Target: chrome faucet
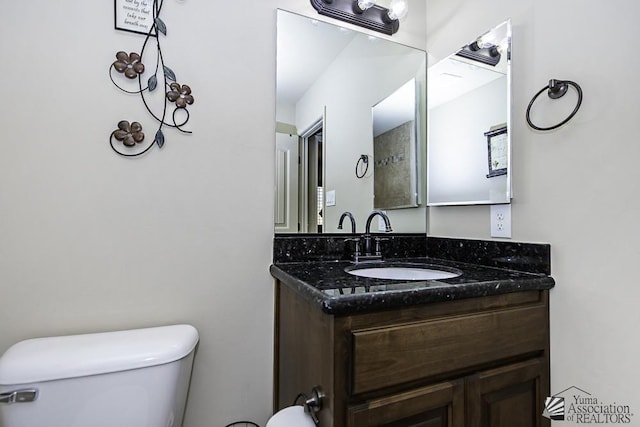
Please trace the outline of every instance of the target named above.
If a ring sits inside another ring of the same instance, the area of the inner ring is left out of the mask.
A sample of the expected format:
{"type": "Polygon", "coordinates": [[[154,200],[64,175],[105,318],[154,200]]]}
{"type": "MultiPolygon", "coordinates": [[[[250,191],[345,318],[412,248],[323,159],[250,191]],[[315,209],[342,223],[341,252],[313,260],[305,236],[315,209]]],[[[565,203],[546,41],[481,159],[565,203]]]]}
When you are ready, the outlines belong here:
{"type": "Polygon", "coordinates": [[[349,212],[347,211],[343,213],[342,214],[339,220],[338,229],[342,229],[343,227],[343,220],[347,217],[350,219],[351,223],[351,231],[354,235],[356,232],[356,222],[354,216],[349,212]]]}

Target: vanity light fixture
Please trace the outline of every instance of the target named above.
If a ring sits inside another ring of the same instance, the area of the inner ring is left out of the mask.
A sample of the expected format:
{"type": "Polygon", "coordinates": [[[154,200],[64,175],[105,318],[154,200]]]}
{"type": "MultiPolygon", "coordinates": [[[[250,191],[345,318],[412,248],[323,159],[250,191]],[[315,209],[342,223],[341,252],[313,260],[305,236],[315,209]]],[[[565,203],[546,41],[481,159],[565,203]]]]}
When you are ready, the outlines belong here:
{"type": "Polygon", "coordinates": [[[456,55],[492,66],[496,66],[500,61],[501,57],[500,46],[484,41],[480,37],[479,39],[470,44],[465,46],[458,51],[456,55]]]}
{"type": "Polygon", "coordinates": [[[375,0],[310,0],[312,5],[319,14],[333,18],[369,29],[375,31],[390,35],[396,33],[399,28],[399,20],[405,17],[408,11],[408,5],[407,0],[392,0],[388,8],[382,7],[375,4],[375,0]]]}

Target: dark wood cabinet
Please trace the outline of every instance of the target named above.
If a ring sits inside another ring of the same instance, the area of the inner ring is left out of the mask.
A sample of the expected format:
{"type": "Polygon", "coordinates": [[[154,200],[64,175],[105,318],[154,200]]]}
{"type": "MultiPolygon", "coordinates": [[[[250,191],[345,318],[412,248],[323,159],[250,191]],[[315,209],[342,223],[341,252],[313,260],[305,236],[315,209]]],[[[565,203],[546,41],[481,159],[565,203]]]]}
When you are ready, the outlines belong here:
{"type": "Polygon", "coordinates": [[[535,427],[549,424],[549,420],[542,417],[543,403],[548,394],[548,375],[547,364],[543,358],[537,358],[518,363],[512,364],[481,372],[471,376],[466,380],[467,398],[467,427],[535,427]]]}
{"type": "Polygon", "coordinates": [[[274,410],[292,405],[299,393],[309,393],[314,386],[320,386],[326,395],[323,410],[318,413],[321,427],[549,427],[549,421],[541,416],[545,397],[549,395],[549,358],[548,291],[530,291],[407,307],[402,309],[345,315],[329,315],[282,283],[276,280],[275,371],[274,410]]]}
{"type": "Polygon", "coordinates": [[[456,380],[436,384],[389,396],[369,400],[362,404],[350,406],[348,410],[348,418],[347,427],[401,427],[463,427],[464,411],[464,381],[456,380]]]}

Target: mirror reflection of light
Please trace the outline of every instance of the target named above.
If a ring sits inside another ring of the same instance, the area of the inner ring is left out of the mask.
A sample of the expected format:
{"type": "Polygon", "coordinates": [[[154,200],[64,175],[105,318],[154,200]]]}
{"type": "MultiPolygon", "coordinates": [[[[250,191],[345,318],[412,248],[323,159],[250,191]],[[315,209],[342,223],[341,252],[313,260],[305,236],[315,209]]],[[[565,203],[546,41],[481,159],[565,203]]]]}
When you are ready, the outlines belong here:
{"type": "Polygon", "coordinates": [[[366,10],[370,8],[375,4],[375,0],[359,0],[357,1],[358,7],[362,10],[366,10]]]}
{"type": "Polygon", "coordinates": [[[407,15],[408,11],[408,5],[406,0],[392,0],[389,6],[388,15],[390,19],[403,19],[407,15]]]}
{"type": "Polygon", "coordinates": [[[497,41],[496,34],[492,31],[490,32],[485,34],[479,37],[476,42],[481,49],[487,47],[489,47],[494,46],[498,44],[498,39],[497,41]]]}

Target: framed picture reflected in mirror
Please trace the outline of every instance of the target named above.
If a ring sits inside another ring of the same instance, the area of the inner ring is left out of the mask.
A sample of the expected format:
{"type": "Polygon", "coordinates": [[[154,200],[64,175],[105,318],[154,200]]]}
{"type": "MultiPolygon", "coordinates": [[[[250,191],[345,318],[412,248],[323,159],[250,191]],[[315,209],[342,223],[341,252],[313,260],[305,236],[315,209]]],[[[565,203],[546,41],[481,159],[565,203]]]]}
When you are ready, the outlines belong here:
{"type": "Polygon", "coordinates": [[[490,131],[484,133],[487,139],[488,157],[488,171],[487,178],[503,175],[507,174],[508,160],[508,148],[507,127],[504,123],[497,126],[493,126],[490,131]]]}

